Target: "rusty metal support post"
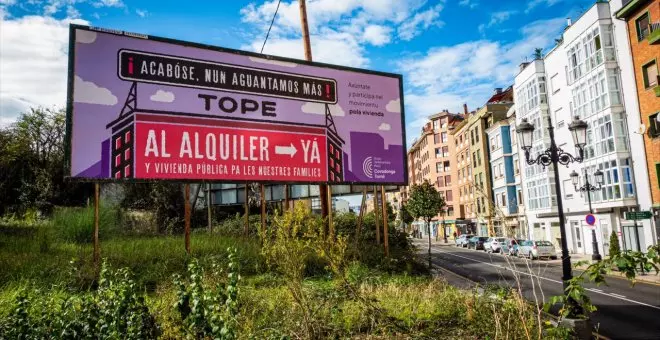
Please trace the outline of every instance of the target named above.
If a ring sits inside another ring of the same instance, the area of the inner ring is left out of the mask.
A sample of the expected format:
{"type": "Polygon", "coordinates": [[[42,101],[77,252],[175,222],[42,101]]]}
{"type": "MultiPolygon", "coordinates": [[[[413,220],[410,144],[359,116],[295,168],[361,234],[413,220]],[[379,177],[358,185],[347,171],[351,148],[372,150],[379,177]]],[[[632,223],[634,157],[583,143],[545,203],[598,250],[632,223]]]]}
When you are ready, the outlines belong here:
{"type": "Polygon", "coordinates": [[[262,234],[265,234],[266,230],[266,207],[265,192],[265,188],[264,184],[260,184],[260,190],[261,210],[261,230],[262,234]]]}
{"type": "Polygon", "coordinates": [[[99,215],[100,193],[100,186],[99,182],[94,184],[95,189],[94,198],[94,222],[93,245],[93,257],[94,267],[98,270],[100,263],[100,253],[99,230],[99,215]]]}
{"type": "Polygon", "coordinates": [[[184,225],[185,249],[187,254],[190,255],[191,253],[190,241],[191,223],[191,214],[190,191],[190,185],[186,182],[184,192],[184,201],[185,199],[184,208],[184,225]]]}
{"type": "Polygon", "coordinates": [[[387,203],[385,197],[385,193],[384,186],[381,185],[381,194],[382,208],[383,230],[383,235],[385,256],[389,258],[389,255],[388,224],[387,203]]]}
{"type": "Polygon", "coordinates": [[[245,183],[244,193],[245,195],[245,200],[244,205],[245,211],[244,232],[244,236],[247,237],[249,233],[249,209],[248,188],[248,183],[245,183]]]}
{"type": "Polygon", "coordinates": [[[377,186],[374,185],[373,193],[374,195],[373,199],[374,209],[374,216],[376,228],[376,242],[379,246],[380,244],[380,223],[379,212],[378,197],[378,193],[377,186]]]}

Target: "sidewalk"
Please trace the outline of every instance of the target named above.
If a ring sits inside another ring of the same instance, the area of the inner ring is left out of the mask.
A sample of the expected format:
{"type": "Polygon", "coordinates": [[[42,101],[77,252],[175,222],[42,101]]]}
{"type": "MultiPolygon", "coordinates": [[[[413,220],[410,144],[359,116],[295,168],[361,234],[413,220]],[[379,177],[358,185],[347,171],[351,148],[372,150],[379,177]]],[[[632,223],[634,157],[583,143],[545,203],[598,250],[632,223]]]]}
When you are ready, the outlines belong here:
{"type": "MultiPolygon", "coordinates": [[[[636,282],[641,282],[660,286],[660,274],[653,272],[642,275],[639,271],[635,277],[636,282]]],[[[448,237],[447,243],[444,243],[444,239],[440,237],[437,242],[434,238],[431,238],[431,245],[434,247],[449,247],[453,248],[456,246],[453,238],[448,237]]],[[[587,254],[570,254],[572,264],[584,261],[588,261],[591,262],[591,255],[587,254]]],[[[428,247],[428,238],[412,238],[414,243],[421,248],[428,247]]],[[[622,279],[626,279],[625,275],[617,271],[613,271],[606,275],[607,276],[614,277],[622,279]]],[[[561,266],[561,259],[555,260],[540,260],[551,265],[561,266]]],[[[585,269],[587,266],[579,266],[574,269],[585,269]]],[[[499,253],[494,255],[501,256],[499,253]]]]}

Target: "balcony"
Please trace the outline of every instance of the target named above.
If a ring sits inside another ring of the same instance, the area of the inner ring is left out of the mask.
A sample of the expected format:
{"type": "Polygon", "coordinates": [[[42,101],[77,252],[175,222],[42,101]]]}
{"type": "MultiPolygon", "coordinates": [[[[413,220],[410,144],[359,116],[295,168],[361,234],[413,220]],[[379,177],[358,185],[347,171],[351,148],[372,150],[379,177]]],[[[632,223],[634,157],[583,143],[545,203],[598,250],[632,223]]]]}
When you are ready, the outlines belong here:
{"type": "MultiPolygon", "coordinates": [[[[649,44],[660,44],[660,22],[655,22],[657,23],[651,23],[649,26],[649,32],[650,30],[648,37],[647,37],[649,44]]],[[[656,86],[656,94],[658,94],[658,91],[656,86]]]]}

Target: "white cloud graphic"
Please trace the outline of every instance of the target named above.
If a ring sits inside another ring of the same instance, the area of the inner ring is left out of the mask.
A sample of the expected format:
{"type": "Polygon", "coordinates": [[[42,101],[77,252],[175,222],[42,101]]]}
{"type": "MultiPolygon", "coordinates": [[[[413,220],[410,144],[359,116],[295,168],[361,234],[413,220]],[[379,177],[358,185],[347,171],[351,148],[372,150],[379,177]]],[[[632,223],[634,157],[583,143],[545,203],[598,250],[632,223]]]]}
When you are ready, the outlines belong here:
{"type": "Polygon", "coordinates": [[[386,104],[386,109],[388,112],[401,113],[400,100],[401,99],[395,99],[397,100],[393,100],[389,101],[387,105],[386,104]]]}
{"type": "MultiPolygon", "coordinates": [[[[321,103],[306,102],[302,107],[301,110],[306,113],[315,114],[321,114],[321,115],[325,114],[325,104],[321,103]]],[[[344,110],[338,105],[329,105],[331,114],[333,116],[345,116],[344,110]]]]}
{"type": "Polygon", "coordinates": [[[98,86],[92,82],[85,81],[78,76],[75,76],[74,81],[74,101],[76,102],[92,104],[105,105],[111,106],[117,104],[117,97],[111,93],[111,91],[105,88],[98,86]]]}
{"type": "Polygon", "coordinates": [[[288,67],[292,68],[297,66],[298,64],[290,62],[286,62],[282,61],[267,59],[255,57],[249,57],[250,60],[254,62],[260,63],[269,64],[280,66],[288,67]]]}
{"type": "Polygon", "coordinates": [[[92,43],[96,40],[97,34],[96,32],[77,29],[76,32],[76,42],[79,43],[83,43],[88,44],[92,43]]]}
{"type": "Polygon", "coordinates": [[[390,131],[391,129],[391,125],[387,123],[381,123],[379,127],[378,126],[378,130],[383,131],[390,131]]]}
{"type": "Polygon", "coordinates": [[[159,88],[156,93],[150,96],[150,100],[156,102],[163,102],[170,103],[174,101],[175,97],[173,93],[168,91],[160,90],[159,88]]]}

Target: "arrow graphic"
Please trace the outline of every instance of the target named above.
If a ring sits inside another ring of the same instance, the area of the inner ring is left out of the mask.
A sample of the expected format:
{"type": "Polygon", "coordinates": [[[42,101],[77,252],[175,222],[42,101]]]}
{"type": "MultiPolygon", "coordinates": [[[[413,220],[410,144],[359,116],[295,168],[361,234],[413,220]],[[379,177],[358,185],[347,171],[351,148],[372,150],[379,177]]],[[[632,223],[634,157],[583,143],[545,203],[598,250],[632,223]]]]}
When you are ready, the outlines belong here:
{"type": "Polygon", "coordinates": [[[297,150],[294,146],[292,142],[290,145],[291,146],[275,146],[275,153],[277,154],[286,155],[290,155],[292,159],[295,154],[296,154],[297,150]]]}

